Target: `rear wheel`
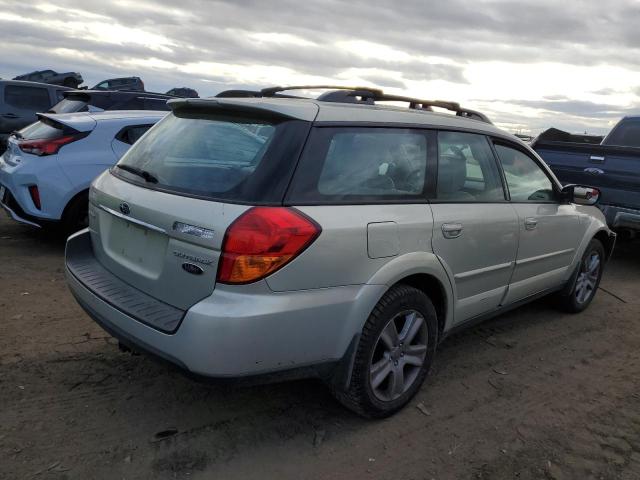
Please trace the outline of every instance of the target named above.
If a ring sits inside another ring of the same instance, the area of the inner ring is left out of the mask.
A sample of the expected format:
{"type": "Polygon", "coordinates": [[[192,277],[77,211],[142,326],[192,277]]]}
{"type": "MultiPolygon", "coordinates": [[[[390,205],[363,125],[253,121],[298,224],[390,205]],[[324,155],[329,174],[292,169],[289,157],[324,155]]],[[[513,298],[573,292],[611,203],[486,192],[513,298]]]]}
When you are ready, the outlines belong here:
{"type": "Polygon", "coordinates": [[[85,192],[74,197],[66,207],[62,217],[61,225],[62,233],[67,236],[79,230],[88,226],[88,194],[85,192]]]}
{"type": "Polygon", "coordinates": [[[349,408],[366,417],[380,418],[391,415],[407,404],[420,388],[429,370],[435,354],[438,333],[436,312],[431,301],[421,290],[405,285],[397,285],[388,291],[379,302],[365,324],[356,354],[349,387],[335,392],[336,398],[349,408]]]}
{"type": "Polygon", "coordinates": [[[578,267],[577,274],[573,276],[571,280],[573,283],[570,288],[569,293],[559,297],[559,305],[562,309],[571,313],[577,313],[586,309],[593,299],[598,288],[602,276],[605,259],[605,252],[602,243],[596,239],[592,239],[587,248],[578,267]]]}

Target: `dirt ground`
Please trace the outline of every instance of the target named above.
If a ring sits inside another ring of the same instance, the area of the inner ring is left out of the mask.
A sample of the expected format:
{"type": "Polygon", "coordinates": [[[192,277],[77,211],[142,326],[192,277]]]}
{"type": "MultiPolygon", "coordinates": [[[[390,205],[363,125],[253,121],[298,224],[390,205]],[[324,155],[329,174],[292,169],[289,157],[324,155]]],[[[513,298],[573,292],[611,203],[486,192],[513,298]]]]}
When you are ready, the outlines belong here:
{"type": "Polygon", "coordinates": [[[544,299],[448,339],[440,348],[432,374],[416,398],[403,412],[383,421],[364,421],[340,407],[319,383],[306,381],[248,388],[216,387],[198,384],[142,356],[120,353],[115,343],[81,311],[66,288],[63,271],[63,244],[0,216],[0,479],[250,479],[255,478],[330,479],[640,479],[640,243],[621,244],[605,275],[601,290],[589,310],[581,315],[560,314],[544,299]]]}

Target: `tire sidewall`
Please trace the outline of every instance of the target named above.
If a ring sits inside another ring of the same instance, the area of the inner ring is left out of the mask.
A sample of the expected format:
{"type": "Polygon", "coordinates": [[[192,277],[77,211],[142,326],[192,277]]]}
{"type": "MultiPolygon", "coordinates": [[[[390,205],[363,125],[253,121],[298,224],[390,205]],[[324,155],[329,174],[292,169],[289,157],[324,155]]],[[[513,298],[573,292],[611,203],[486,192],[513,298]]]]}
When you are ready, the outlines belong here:
{"type": "Polygon", "coordinates": [[[596,239],[592,239],[586,249],[582,257],[578,266],[578,271],[573,282],[573,285],[567,299],[570,303],[571,310],[575,312],[580,312],[586,309],[591,303],[596,294],[598,288],[604,271],[605,263],[605,252],[602,243],[596,239]],[[576,296],[576,289],[583,263],[595,252],[599,253],[600,259],[600,267],[597,280],[594,289],[590,296],[585,302],[581,303],[578,302],[576,296]]]}
{"type": "Polygon", "coordinates": [[[372,315],[368,321],[373,321],[371,333],[365,344],[361,344],[358,351],[360,371],[358,375],[367,409],[375,416],[387,416],[395,412],[408,403],[421,387],[434,359],[438,338],[438,326],[436,313],[432,303],[426,295],[420,291],[408,286],[409,292],[396,296],[387,304],[381,308],[378,315],[372,315]],[[427,328],[427,350],[424,363],[412,386],[396,400],[385,402],[378,399],[375,395],[369,381],[369,368],[376,344],[380,334],[393,317],[405,310],[416,310],[424,317],[427,328]]]}

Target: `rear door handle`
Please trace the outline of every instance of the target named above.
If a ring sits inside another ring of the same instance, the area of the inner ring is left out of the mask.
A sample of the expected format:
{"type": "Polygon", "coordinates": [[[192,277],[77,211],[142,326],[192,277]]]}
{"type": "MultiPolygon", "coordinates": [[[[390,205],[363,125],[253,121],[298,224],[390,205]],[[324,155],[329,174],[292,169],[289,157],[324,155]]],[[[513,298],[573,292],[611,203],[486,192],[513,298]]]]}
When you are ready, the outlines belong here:
{"type": "Polygon", "coordinates": [[[2,114],[3,119],[4,118],[11,119],[15,119],[19,118],[18,115],[17,115],[13,113],[5,113],[7,114],[2,114]]]}
{"type": "Polygon", "coordinates": [[[463,229],[463,225],[459,223],[446,223],[442,225],[442,232],[444,237],[448,239],[452,239],[460,237],[462,233],[463,229]]]}
{"type": "Polygon", "coordinates": [[[524,223],[526,231],[527,230],[532,230],[536,228],[538,223],[538,220],[532,217],[530,217],[525,219],[524,223]]]}
{"type": "Polygon", "coordinates": [[[598,163],[603,163],[605,160],[605,156],[595,155],[591,155],[589,159],[591,162],[598,163]]]}
{"type": "Polygon", "coordinates": [[[604,171],[602,169],[591,167],[583,169],[585,173],[588,173],[594,175],[600,175],[604,174],[604,171]]]}

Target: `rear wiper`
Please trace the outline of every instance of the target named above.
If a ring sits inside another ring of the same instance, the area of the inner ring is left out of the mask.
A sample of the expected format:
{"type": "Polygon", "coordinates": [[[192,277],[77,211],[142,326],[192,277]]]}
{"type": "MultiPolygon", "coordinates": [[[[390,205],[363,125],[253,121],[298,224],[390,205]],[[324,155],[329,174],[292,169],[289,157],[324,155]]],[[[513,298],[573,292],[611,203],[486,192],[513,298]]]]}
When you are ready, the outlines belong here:
{"type": "Polygon", "coordinates": [[[11,132],[10,136],[14,136],[18,139],[24,139],[23,135],[20,132],[16,130],[12,132],[11,132]]]}
{"type": "Polygon", "coordinates": [[[150,183],[158,183],[158,179],[154,175],[147,171],[134,167],[128,165],[116,164],[115,167],[126,171],[136,175],[142,178],[146,181],[150,183]]]}

